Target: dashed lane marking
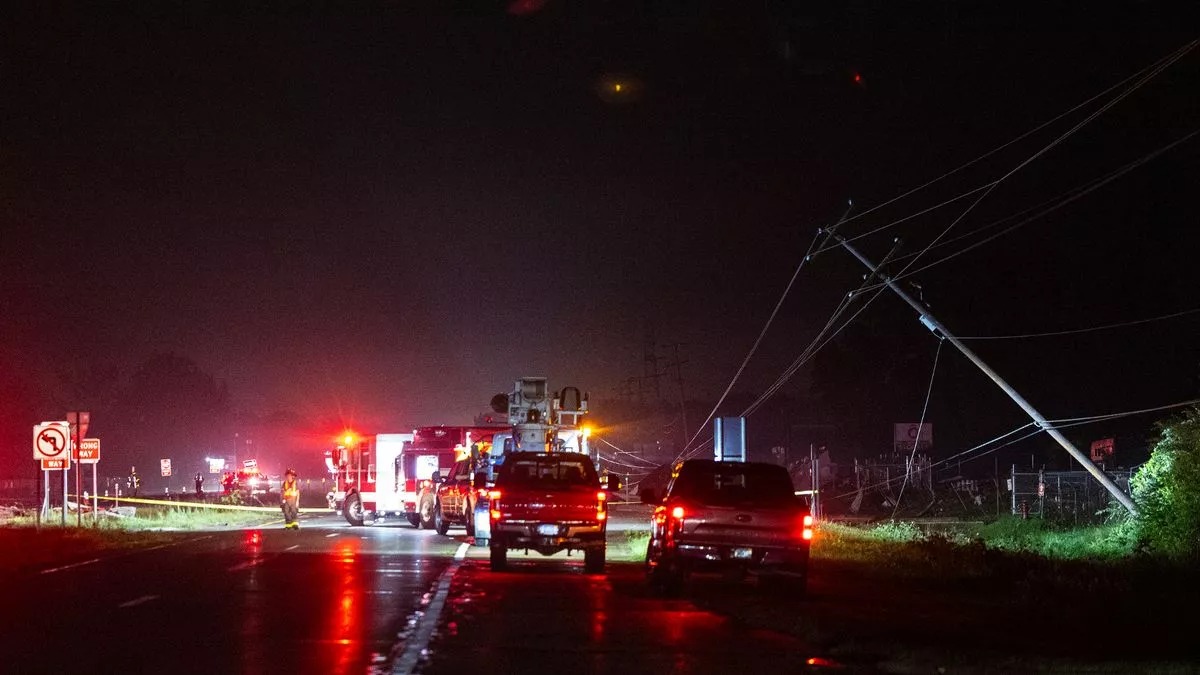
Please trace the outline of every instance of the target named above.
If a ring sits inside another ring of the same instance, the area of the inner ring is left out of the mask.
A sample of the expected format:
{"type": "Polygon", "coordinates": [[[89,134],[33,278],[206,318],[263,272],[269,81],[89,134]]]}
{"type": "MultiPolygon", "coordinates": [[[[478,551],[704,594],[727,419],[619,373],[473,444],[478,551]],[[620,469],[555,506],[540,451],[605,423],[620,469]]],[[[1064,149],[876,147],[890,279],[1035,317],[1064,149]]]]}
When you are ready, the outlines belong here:
{"type": "Polygon", "coordinates": [[[95,563],[100,561],[100,558],[97,558],[81,562],[58,567],[44,570],[41,571],[40,574],[50,574],[65,570],[79,567],[95,563]]]}
{"type": "Polygon", "coordinates": [[[157,595],[145,595],[118,605],[118,608],[129,608],[157,600],[160,597],[157,595]]]}
{"type": "Polygon", "coordinates": [[[297,544],[286,548],[285,551],[291,551],[296,549],[299,548],[299,544],[297,544]]]}

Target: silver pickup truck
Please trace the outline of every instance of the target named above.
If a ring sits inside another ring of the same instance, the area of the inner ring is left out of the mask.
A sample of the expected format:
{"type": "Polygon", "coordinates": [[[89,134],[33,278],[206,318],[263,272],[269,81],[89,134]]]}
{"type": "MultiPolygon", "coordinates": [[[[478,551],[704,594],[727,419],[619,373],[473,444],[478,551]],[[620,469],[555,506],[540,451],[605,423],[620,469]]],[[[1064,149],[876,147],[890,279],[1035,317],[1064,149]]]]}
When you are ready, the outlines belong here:
{"type": "Polygon", "coordinates": [[[797,596],[804,592],[814,523],[806,504],[795,495],[791,479],[784,468],[773,464],[749,462],[719,462],[711,460],[689,460],[681,463],[662,498],[649,489],[641,492],[641,501],[655,505],[645,562],[648,579],[653,589],[664,594],[678,594],[690,573],[711,571],[755,578],[765,588],[782,588],[797,596]]]}

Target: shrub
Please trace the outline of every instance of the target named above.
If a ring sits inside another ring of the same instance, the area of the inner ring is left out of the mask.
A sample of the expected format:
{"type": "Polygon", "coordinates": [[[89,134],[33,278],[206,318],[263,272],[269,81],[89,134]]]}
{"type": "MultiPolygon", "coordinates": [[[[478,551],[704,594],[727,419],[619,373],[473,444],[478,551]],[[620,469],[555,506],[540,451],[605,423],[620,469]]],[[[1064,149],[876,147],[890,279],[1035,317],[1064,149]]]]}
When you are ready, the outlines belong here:
{"type": "Polygon", "coordinates": [[[1174,558],[1200,558],[1200,407],[1190,410],[1178,419],[1160,425],[1160,435],[1149,460],[1138,470],[1131,480],[1132,496],[1139,509],[1137,524],[1140,545],[1148,550],[1174,558]]]}

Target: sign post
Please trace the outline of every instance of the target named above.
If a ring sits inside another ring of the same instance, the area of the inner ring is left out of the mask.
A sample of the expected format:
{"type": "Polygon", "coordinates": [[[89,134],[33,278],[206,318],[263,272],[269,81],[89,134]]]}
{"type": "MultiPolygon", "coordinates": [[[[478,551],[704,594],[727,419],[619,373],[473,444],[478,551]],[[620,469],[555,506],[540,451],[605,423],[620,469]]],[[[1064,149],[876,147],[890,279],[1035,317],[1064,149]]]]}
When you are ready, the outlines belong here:
{"type": "Polygon", "coordinates": [[[80,464],[91,464],[93,484],[92,490],[93,502],[93,521],[95,522],[98,517],[98,494],[97,465],[100,459],[100,440],[96,438],[84,438],[80,442],[76,457],[80,464]]]}
{"type": "MultiPolygon", "coordinates": [[[[90,412],[67,412],[67,420],[70,426],[72,437],[72,448],[78,448],[83,437],[86,433],[90,420],[90,412]]],[[[75,471],[75,481],[77,505],[77,526],[82,526],[82,478],[81,474],[82,466],[77,463],[75,471]]],[[[65,473],[64,474],[64,512],[66,508],[65,473]]],[[[79,458],[73,454],[73,458],[79,458]]]]}

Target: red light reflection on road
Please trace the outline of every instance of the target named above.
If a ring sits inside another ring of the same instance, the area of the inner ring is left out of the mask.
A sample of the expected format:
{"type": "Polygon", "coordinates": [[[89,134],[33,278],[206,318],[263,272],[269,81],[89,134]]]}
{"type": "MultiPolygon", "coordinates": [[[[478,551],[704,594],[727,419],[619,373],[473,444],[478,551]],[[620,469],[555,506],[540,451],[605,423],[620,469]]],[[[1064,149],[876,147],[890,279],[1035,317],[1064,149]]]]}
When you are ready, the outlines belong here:
{"type": "Polygon", "coordinates": [[[364,592],[357,561],[361,542],[355,538],[340,541],[334,549],[331,556],[331,563],[334,568],[334,575],[340,581],[329,628],[329,641],[336,645],[330,673],[347,674],[351,672],[355,663],[356,651],[363,629],[363,619],[362,615],[364,592]]]}
{"type": "Polygon", "coordinates": [[[609,617],[609,599],[612,594],[612,587],[605,578],[595,578],[589,584],[587,594],[591,617],[590,636],[593,643],[602,644],[605,639],[606,628],[609,617]]]}
{"type": "Polygon", "coordinates": [[[701,631],[711,633],[719,628],[725,620],[720,616],[707,612],[695,610],[665,610],[657,614],[661,616],[651,621],[663,627],[663,642],[668,645],[677,646],[689,643],[697,633],[701,631]]]}

